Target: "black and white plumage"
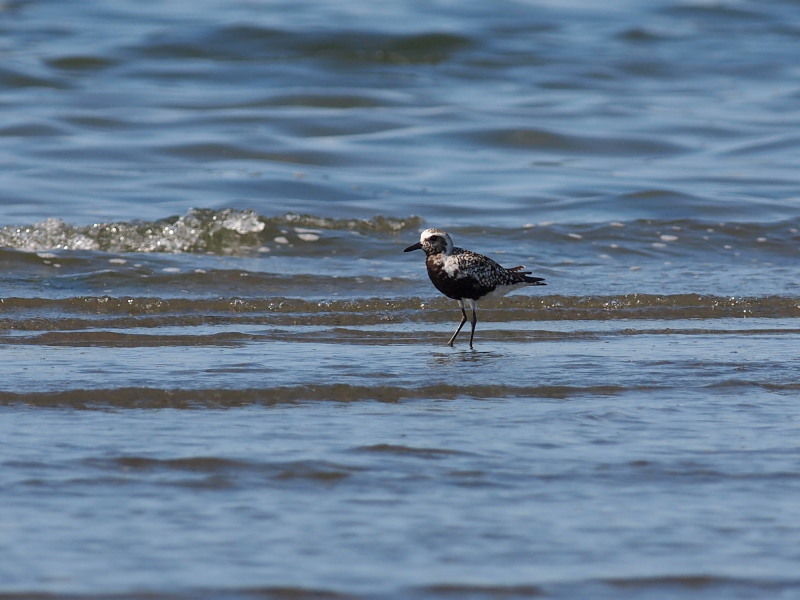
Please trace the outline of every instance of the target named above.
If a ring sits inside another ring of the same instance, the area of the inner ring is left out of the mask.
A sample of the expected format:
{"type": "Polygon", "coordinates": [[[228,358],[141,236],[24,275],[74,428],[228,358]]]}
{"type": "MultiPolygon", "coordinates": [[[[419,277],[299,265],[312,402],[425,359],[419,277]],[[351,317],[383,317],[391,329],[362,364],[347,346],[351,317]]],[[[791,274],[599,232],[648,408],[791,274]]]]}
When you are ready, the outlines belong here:
{"type": "Polygon", "coordinates": [[[467,319],[465,303],[469,304],[472,310],[471,323],[470,348],[472,348],[475,329],[477,321],[476,312],[477,302],[486,299],[500,297],[518,288],[534,285],[545,285],[543,278],[530,277],[530,271],[524,271],[524,266],[505,268],[486,256],[454,246],[449,234],[441,229],[429,228],[421,233],[420,241],[406,248],[405,252],[421,249],[425,252],[427,272],[431,281],[438,290],[446,296],[459,301],[462,315],[462,320],[447,344],[451,346],[467,319]]]}

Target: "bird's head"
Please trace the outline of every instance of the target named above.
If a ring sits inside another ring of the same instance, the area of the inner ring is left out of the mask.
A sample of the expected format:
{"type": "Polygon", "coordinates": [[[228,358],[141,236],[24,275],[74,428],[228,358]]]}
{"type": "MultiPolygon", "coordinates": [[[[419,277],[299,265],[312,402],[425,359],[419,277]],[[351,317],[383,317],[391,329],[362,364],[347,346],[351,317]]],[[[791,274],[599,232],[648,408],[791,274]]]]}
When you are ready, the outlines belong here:
{"type": "Polygon", "coordinates": [[[423,231],[420,235],[420,241],[406,248],[405,252],[422,249],[426,255],[439,254],[450,254],[453,248],[453,243],[448,233],[440,229],[434,228],[430,228],[423,231]]]}

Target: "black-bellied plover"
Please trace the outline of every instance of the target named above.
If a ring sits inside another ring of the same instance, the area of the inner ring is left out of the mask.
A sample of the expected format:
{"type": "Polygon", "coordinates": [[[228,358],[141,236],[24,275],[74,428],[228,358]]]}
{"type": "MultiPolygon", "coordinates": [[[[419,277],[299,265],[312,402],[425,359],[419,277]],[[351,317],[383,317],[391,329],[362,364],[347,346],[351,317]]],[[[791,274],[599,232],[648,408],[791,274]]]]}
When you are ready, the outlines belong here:
{"type": "Polygon", "coordinates": [[[404,252],[422,249],[426,255],[426,266],[429,277],[434,286],[446,296],[459,301],[463,319],[447,344],[451,346],[467,320],[465,302],[469,304],[472,310],[469,348],[473,348],[473,338],[477,321],[476,308],[478,302],[485,299],[500,297],[518,288],[534,285],[546,285],[543,278],[530,277],[530,271],[524,271],[524,266],[505,268],[486,256],[454,246],[449,234],[441,229],[430,228],[423,231],[420,236],[420,241],[406,248],[404,252]]]}

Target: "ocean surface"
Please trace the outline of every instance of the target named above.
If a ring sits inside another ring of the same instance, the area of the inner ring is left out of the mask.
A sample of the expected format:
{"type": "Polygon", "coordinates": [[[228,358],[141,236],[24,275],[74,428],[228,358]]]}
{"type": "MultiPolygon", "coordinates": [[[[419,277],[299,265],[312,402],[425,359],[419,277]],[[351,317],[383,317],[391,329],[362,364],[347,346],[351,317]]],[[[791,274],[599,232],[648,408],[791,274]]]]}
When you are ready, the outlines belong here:
{"type": "Polygon", "coordinates": [[[146,600],[341,600],[695,599],[800,598],[800,4],[795,0],[493,0],[362,2],[344,0],[79,0],[1,0],[0,5],[0,544],[0,599],[146,600]],[[427,279],[421,253],[403,253],[424,228],[448,229],[457,245],[484,253],[509,267],[523,264],[548,283],[480,306],[474,351],[464,331],[452,349],[445,344],[461,317],[456,303],[439,295],[427,279]]]}

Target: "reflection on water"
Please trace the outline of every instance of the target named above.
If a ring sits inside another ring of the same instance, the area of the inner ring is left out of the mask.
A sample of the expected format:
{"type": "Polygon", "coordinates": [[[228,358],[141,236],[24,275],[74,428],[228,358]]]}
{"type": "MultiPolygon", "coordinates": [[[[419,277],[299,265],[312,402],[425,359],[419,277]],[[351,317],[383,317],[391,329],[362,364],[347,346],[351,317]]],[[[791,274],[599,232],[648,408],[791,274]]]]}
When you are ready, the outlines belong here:
{"type": "Polygon", "coordinates": [[[434,365],[437,371],[443,367],[451,367],[464,364],[471,365],[471,364],[480,365],[485,368],[492,368],[493,362],[504,360],[504,354],[491,350],[483,350],[478,347],[478,343],[476,340],[474,348],[470,349],[466,344],[460,346],[456,343],[455,347],[442,352],[437,351],[432,353],[429,364],[434,365]]]}

